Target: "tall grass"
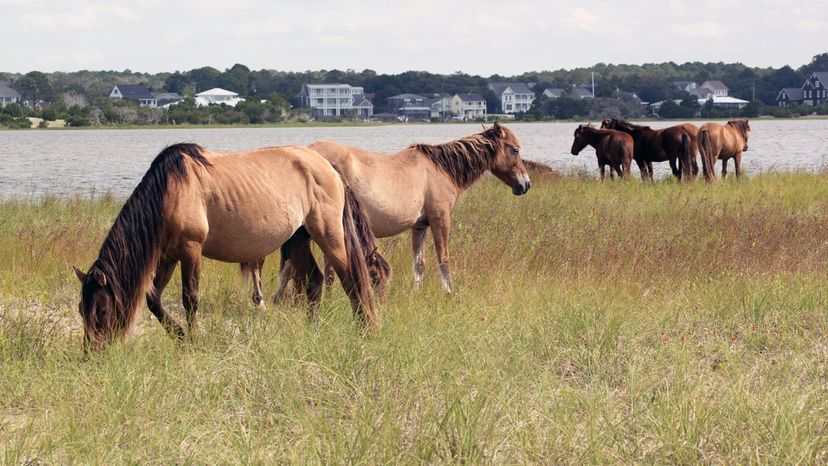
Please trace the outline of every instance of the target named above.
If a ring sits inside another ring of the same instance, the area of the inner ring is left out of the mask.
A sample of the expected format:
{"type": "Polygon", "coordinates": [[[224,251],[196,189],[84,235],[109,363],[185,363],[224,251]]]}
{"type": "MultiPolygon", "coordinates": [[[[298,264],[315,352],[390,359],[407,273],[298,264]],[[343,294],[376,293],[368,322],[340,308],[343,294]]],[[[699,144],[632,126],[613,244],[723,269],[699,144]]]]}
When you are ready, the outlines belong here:
{"type": "MultiPolygon", "coordinates": [[[[203,269],[200,327],[192,341],[176,344],[145,311],[131,339],[87,358],[81,354],[78,286],[69,265],[89,266],[122,201],[113,198],[3,202],[0,208],[0,460],[7,463],[609,463],[825,463],[828,459],[828,276],[828,178],[805,174],[766,174],[738,182],[679,186],[674,183],[600,182],[572,177],[536,179],[528,196],[515,197],[495,179],[486,179],[468,191],[455,213],[450,244],[456,294],[444,295],[431,253],[423,292],[412,291],[408,235],[380,241],[396,271],[387,301],[380,307],[382,328],[366,336],[352,319],[346,295],[334,288],[318,320],[307,321],[302,304],[254,308],[249,287],[231,265],[207,261],[203,269]]],[[[182,318],[178,277],[165,294],[165,302],[182,318]]],[[[275,290],[274,259],[266,265],[267,292],[275,290]]]]}

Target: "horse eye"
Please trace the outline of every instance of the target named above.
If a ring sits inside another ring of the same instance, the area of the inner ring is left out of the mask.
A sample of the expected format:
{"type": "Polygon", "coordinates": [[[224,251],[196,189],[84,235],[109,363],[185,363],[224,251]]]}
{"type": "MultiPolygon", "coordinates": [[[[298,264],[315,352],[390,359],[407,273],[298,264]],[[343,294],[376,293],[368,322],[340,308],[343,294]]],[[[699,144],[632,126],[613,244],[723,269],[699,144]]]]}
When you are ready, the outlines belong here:
{"type": "Polygon", "coordinates": [[[515,147],[513,147],[513,152],[514,154],[518,154],[519,152],[519,148],[515,147]]]}

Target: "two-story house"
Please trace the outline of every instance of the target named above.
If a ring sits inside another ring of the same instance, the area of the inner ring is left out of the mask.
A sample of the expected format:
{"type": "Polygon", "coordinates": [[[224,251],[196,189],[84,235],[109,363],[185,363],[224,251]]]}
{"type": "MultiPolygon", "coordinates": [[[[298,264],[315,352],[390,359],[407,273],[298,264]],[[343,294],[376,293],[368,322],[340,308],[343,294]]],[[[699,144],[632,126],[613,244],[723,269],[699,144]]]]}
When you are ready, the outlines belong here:
{"type": "Polygon", "coordinates": [[[711,92],[713,96],[722,97],[728,97],[729,89],[722,81],[716,80],[705,81],[705,82],[698,87],[706,90],[707,89],[711,92]]]}
{"type": "Polygon", "coordinates": [[[115,85],[109,95],[110,98],[118,100],[124,99],[136,102],[142,107],[157,107],[157,100],[149,91],[145,86],[139,85],[115,85]]]}
{"type": "Polygon", "coordinates": [[[487,114],[487,105],[485,99],[478,94],[470,93],[464,94],[455,94],[451,101],[451,111],[455,116],[465,120],[474,119],[485,119],[487,114]]]}
{"type": "Polygon", "coordinates": [[[0,107],[4,107],[9,104],[19,102],[21,97],[19,93],[12,88],[6,83],[0,82],[0,107]]]}
{"type": "Polygon", "coordinates": [[[213,88],[199,93],[195,95],[197,106],[203,106],[217,104],[222,104],[234,107],[240,102],[245,100],[240,98],[238,93],[220,88],[213,88]]]}
{"type": "Polygon", "coordinates": [[[339,83],[333,84],[304,84],[298,96],[302,107],[311,108],[314,115],[318,117],[336,117],[357,115],[361,110],[363,116],[371,116],[373,112],[373,104],[370,108],[366,105],[355,109],[354,102],[359,99],[358,105],[362,105],[365,101],[363,88],[339,83]]]}
{"type": "Polygon", "coordinates": [[[778,106],[782,107],[786,107],[792,104],[820,105],[828,103],[828,71],[820,71],[818,72],[812,72],[800,88],[784,88],[777,93],[776,101],[778,106]]]}
{"type": "Polygon", "coordinates": [[[528,111],[531,107],[535,97],[534,93],[525,83],[513,82],[502,82],[500,83],[491,83],[487,86],[491,90],[498,96],[500,104],[500,111],[506,114],[510,114],[528,111]]]}

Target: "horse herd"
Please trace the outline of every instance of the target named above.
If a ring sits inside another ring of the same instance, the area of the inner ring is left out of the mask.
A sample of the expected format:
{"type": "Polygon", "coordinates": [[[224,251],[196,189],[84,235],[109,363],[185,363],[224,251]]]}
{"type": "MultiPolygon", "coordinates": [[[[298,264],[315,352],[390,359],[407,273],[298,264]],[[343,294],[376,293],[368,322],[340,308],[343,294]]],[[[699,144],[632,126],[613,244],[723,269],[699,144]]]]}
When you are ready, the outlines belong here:
{"type": "Polygon", "coordinates": [[[616,173],[621,177],[629,177],[632,160],[636,161],[643,180],[653,179],[653,162],[669,161],[672,172],[679,180],[692,180],[699,172],[696,154],[701,158],[704,179],[712,182],[716,177],[714,170],[716,160],[722,160],[722,177],[726,177],[728,160],[733,158],[737,177],[741,175],[741,154],[746,151],[750,128],[748,120],[732,120],[723,125],[716,123],[706,123],[700,127],[687,123],[656,130],[646,126],[636,125],[619,119],[604,118],[600,129],[588,124],[579,126],[575,132],[571,153],[576,156],[587,144],[595,148],[602,181],[605,177],[606,166],[609,166],[611,179],[616,173]]]}
{"type": "MultiPolygon", "coordinates": [[[[156,157],[116,218],[88,272],[73,267],[82,287],[79,309],[83,322],[85,348],[96,350],[127,334],[143,301],[168,333],[180,339],[193,330],[199,301],[199,280],[202,257],[238,264],[253,278],[253,301],[262,306],[261,271],[265,257],[280,248],[281,256],[280,283],[273,300],[280,300],[291,280],[306,296],[311,317],[318,311],[324,285],[338,276],[356,316],[371,330],[378,325],[373,289],[383,294],[391,277],[391,268],[377,248],[376,238],[412,231],[414,286],[422,287],[425,236],[431,229],[444,290],[452,292],[448,247],[452,211],[461,194],[488,171],[521,196],[532,186],[521,153],[521,143],[511,130],[497,122],[479,133],[439,145],[413,144],[392,155],[378,154],[324,140],[305,146],[274,147],[234,153],[215,153],[192,143],[168,146],[156,157]],[[181,266],[182,298],[187,330],[162,307],[161,296],[179,262],[181,266]],[[311,242],[317,243],[323,255],[325,274],[319,269],[311,250],[311,242]]],[[[714,178],[712,164],[717,159],[735,158],[737,175],[742,151],[747,149],[748,122],[732,121],[722,127],[711,123],[698,128],[689,124],[658,130],[606,118],[600,129],[585,124],[577,128],[571,153],[576,154],[588,144],[595,147],[603,180],[606,164],[621,176],[629,176],[631,161],[636,160],[643,179],[652,179],[652,162],[669,161],[676,177],[688,179],[698,174],[695,153],[700,151],[706,179],[714,178]]]]}

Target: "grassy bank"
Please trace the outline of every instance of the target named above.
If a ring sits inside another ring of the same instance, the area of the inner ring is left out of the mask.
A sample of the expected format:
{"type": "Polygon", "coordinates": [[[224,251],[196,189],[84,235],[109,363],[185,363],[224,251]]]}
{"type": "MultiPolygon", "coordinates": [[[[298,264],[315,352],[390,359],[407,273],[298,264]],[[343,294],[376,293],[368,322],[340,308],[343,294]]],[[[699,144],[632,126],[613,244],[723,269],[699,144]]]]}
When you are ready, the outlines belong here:
{"type": "MultiPolygon", "coordinates": [[[[479,183],[462,200],[455,214],[451,243],[456,295],[444,296],[429,245],[425,291],[412,292],[408,235],[381,241],[396,272],[387,302],[380,307],[382,329],[363,337],[339,288],[326,300],[320,320],[307,322],[301,304],[255,309],[250,303],[250,288],[231,265],[208,261],[203,268],[200,326],[195,340],[181,346],[167,338],[145,309],[132,339],[88,360],[82,359],[77,306],[79,288],[69,265],[89,265],[123,200],[111,199],[1,203],[0,218],[0,445],[5,463],[191,463],[261,462],[308,463],[789,463],[815,464],[828,462],[828,177],[802,174],[764,174],[745,181],[680,187],[671,181],[647,185],[636,182],[603,183],[575,178],[536,178],[528,195],[516,198],[494,178],[479,183]]],[[[178,276],[164,299],[182,317],[178,276]]],[[[274,259],[268,259],[266,292],[274,291],[274,259]]]]}

